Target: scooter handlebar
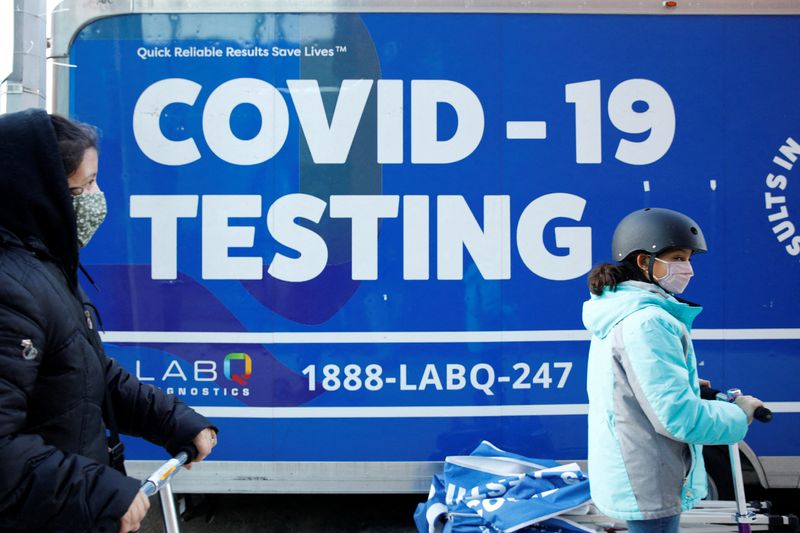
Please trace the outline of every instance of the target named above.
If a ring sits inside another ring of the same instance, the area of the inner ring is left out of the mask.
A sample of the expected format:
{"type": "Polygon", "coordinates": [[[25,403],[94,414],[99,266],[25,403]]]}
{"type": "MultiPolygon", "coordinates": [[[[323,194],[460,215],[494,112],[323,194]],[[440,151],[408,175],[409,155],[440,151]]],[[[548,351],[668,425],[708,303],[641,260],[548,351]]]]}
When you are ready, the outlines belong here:
{"type": "Polygon", "coordinates": [[[772,411],[765,407],[762,406],[757,408],[754,412],[754,419],[761,421],[759,422],[768,423],[773,419],[773,415],[772,411]]]}
{"type": "Polygon", "coordinates": [[[180,449],[180,451],[172,458],[166,462],[148,477],[141,485],[140,490],[148,496],[152,496],[160,490],[162,486],[169,482],[182,466],[196,458],[198,451],[194,445],[190,443],[180,449]]]}
{"type": "Polygon", "coordinates": [[[188,443],[179,450],[179,454],[175,456],[178,457],[181,453],[186,454],[186,458],[182,464],[191,462],[198,456],[198,451],[195,445],[191,443],[188,443]]]}

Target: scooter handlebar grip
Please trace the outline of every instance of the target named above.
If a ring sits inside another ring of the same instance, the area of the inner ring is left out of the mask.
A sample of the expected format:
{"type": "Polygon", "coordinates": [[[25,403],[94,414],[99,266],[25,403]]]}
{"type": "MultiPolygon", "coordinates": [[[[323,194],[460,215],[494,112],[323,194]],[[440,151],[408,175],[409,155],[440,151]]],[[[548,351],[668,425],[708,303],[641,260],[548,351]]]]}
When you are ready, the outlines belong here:
{"type": "Polygon", "coordinates": [[[718,399],[717,396],[721,391],[710,387],[700,386],[701,399],[708,400],[714,400],[718,399]]]}
{"type": "Polygon", "coordinates": [[[180,448],[180,452],[186,453],[187,457],[186,464],[191,462],[198,456],[198,451],[195,445],[190,443],[180,448]]]}
{"type": "Polygon", "coordinates": [[[755,419],[765,423],[769,422],[773,419],[773,415],[772,411],[765,407],[761,406],[761,407],[756,408],[753,415],[755,419]]]}

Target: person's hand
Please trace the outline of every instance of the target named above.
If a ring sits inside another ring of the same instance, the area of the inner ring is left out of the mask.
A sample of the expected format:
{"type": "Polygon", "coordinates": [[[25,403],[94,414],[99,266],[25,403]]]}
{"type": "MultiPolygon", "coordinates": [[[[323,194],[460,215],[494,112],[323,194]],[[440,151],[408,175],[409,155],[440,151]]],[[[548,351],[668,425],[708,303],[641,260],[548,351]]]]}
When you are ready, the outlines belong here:
{"type": "Polygon", "coordinates": [[[741,408],[746,414],[748,418],[748,424],[752,423],[755,410],[759,407],[763,406],[763,402],[757,398],[747,395],[738,396],[735,400],[735,404],[741,408]]]}
{"type": "Polygon", "coordinates": [[[120,520],[120,526],[119,533],[126,533],[138,531],[143,520],[148,510],[150,505],[148,497],[142,492],[137,492],[137,494],[126,512],[120,520]]]}
{"type": "MultiPolygon", "coordinates": [[[[217,442],[216,432],[210,428],[205,428],[193,438],[193,443],[197,450],[197,455],[193,462],[199,462],[206,458],[211,452],[213,447],[216,446],[217,442]]],[[[183,468],[191,469],[192,464],[185,464],[183,468]]]]}
{"type": "Polygon", "coordinates": [[[706,387],[710,388],[711,386],[711,382],[708,380],[704,380],[706,379],[699,378],[699,386],[702,387],[706,387]]]}

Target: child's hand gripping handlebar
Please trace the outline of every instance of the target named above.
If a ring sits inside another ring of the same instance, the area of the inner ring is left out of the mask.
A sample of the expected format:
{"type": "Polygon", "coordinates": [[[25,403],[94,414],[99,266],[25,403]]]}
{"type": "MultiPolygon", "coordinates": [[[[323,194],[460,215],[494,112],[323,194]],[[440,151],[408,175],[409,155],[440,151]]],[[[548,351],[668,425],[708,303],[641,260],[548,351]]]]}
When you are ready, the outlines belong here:
{"type": "MultiPolygon", "coordinates": [[[[741,390],[739,389],[728,389],[727,392],[716,391],[716,398],[719,400],[726,401],[731,403],[735,402],[736,398],[742,395],[741,390]]],[[[772,411],[765,407],[761,406],[755,409],[753,413],[753,418],[762,422],[767,423],[771,421],[773,417],[772,411]]]]}

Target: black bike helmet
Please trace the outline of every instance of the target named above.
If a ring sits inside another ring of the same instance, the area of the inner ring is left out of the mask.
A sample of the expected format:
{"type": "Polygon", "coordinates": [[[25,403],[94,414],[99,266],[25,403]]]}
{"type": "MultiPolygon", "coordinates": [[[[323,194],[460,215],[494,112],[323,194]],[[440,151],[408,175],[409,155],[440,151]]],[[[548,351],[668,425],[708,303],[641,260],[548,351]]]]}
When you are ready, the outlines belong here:
{"type": "Polygon", "coordinates": [[[707,252],[706,241],[698,224],[691,218],[679,212],[662,208],[644,208],[631,213],[621,220],[614,231],[612,242],[612,256],[617,261],[623,261],[631,252],[642,251],[651,254],[651,259],[666,249],[675,248],[689,248],[695,253],[707,252]]]}

